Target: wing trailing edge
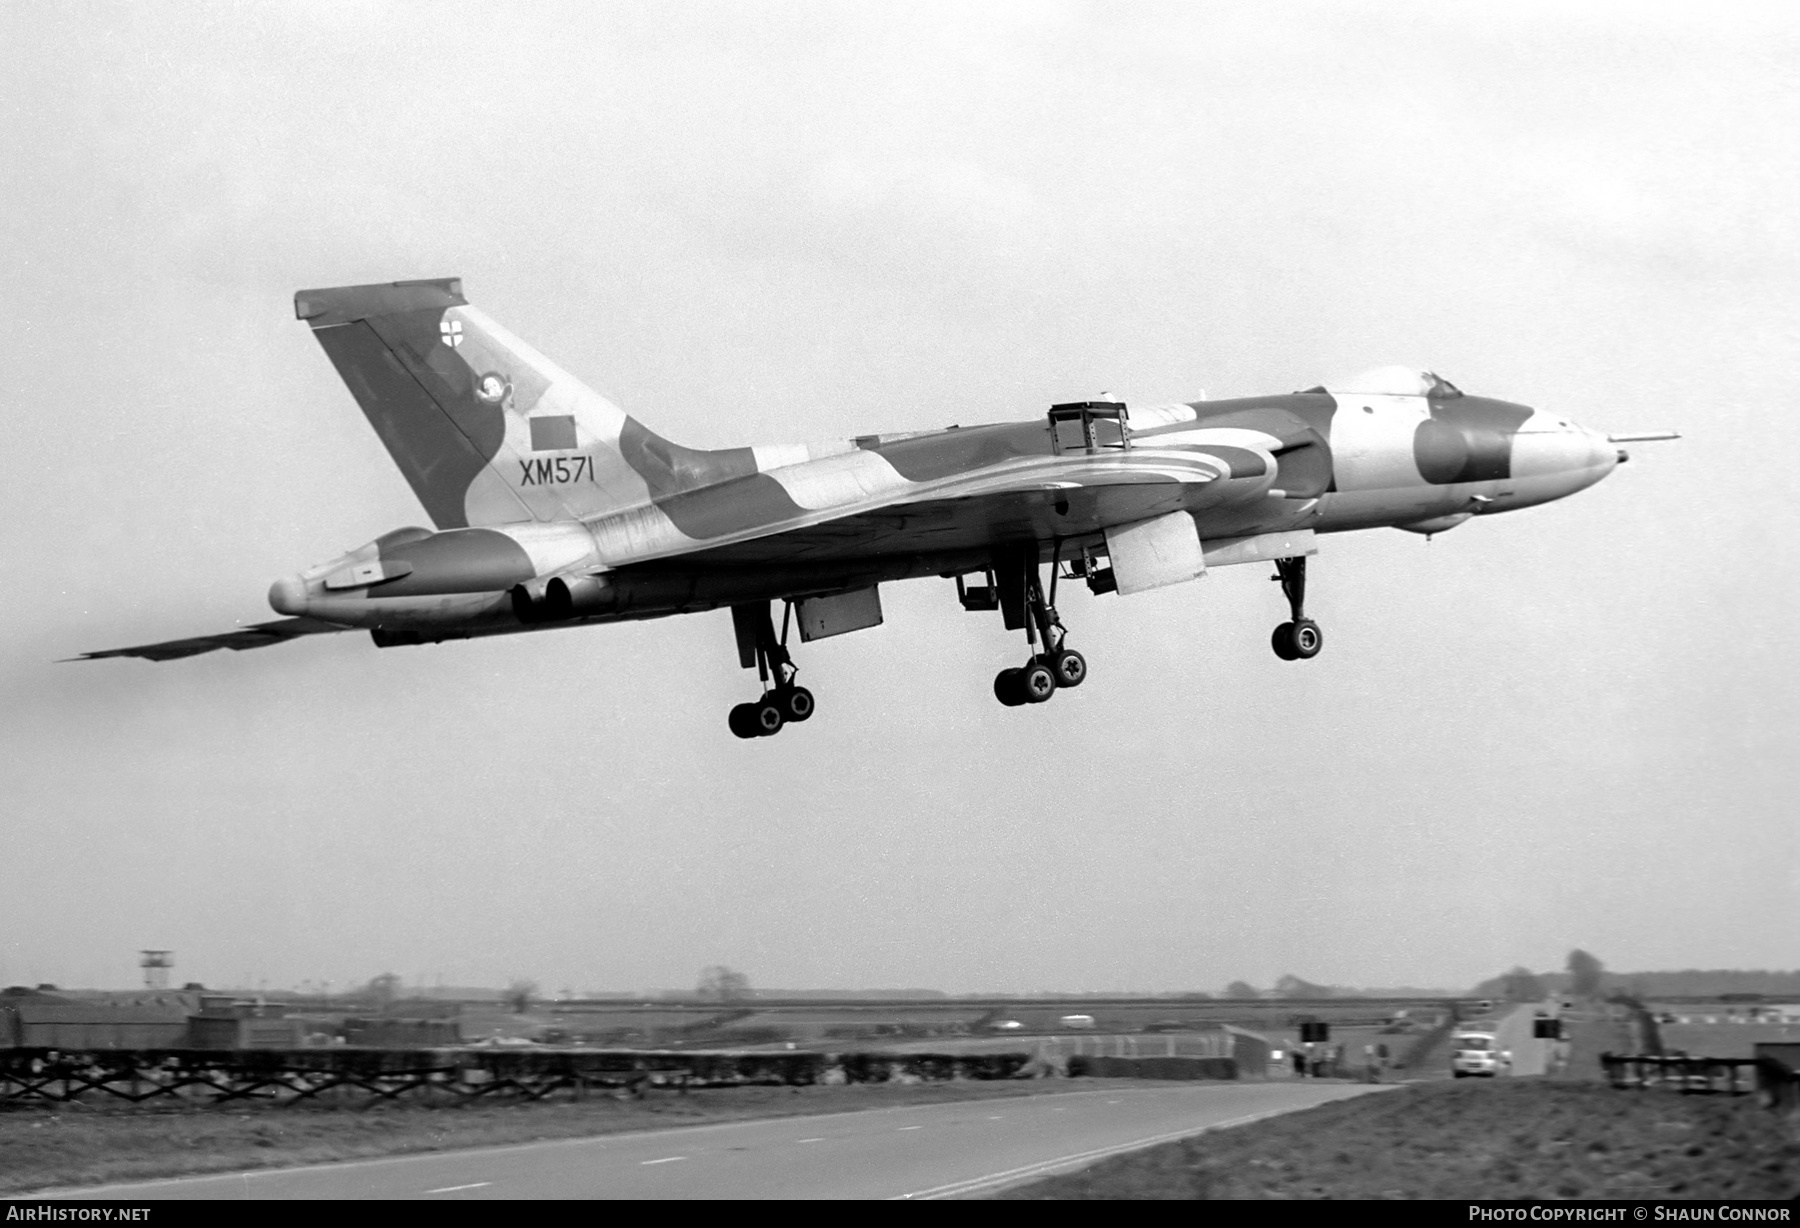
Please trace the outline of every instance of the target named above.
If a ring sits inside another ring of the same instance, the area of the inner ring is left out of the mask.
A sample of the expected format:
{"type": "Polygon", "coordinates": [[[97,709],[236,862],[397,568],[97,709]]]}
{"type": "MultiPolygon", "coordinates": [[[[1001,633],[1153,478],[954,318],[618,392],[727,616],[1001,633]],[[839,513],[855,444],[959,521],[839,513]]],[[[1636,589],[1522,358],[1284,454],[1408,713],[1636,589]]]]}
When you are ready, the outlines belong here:
{"type": "Polygon", "coordinates": [[[128,657],[157,661],[180,659],[222,649],[238,651],[264,647],[304,636],[344,631],[352,628],[314,618],[300,617],[276,620],[244,627],[232,632],[166,641],[152,644],[83,653],[79,657],[66,659],[73,661],[128,657]]]}

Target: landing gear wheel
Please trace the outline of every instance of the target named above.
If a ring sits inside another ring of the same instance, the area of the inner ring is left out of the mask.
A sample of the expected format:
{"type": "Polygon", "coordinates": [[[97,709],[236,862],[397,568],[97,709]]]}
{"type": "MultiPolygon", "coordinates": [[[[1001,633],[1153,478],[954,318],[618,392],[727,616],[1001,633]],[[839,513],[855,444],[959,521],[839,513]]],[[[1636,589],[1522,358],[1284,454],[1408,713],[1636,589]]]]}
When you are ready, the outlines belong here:
{"type": "Polygon", "coordinates": [[[1318,625],[1309,619],[1302,619],[1292,624],[1290,642],[1294,656],[1298,659],[1306,660],[1316,657],[1322,649],[1322,633],[1318,625]]]}
{"type": "Polygon", "coordinates": [[[1306,660],[1317,656],[1322,648],[1322,634],[1317,624],[1305,616],[1306,572],[1307,558],[1303,556],[1276,560],[1277,578],[1290,610],[1290,621],[1277,626],[1271,637],[1271,646],[1276,655],[1285,660],[1306,660]]]}
{"type": "Polygon", "coordinates": [[[741,703],[731,708],[728,719],[728,723],[731,730],[737,737],[746,739],[755,738],[761,734],[757,722],[757,704],[741,703]]]}
{"type": "Polygon", "coordinates": [[[814,714],[815,708],[814,698],[810,690],[804,687],[795,686],[777,693],[777,699],[781,706],[783,716],[787,722],[798,723],[806,721],[814,714]]]}
{"type": "Polygon", "coordinates": [[[781,706],[772,696],[767,696],[761,701],[752,706],[756,736],[772,736],[780,731],[786,721],[781,706]]]}
{"type": "Polygon", "coordinates": [[[1088,675],[1085,659],[1078,651],[1064,648],[1052,653],[1048,662],[1059,688],[1072,688],[1080,685],[1088,675]]]}
{"type": "Polygon", "coordinates": [[[1018,685],[1027,703],[1042,703],[1051,698],[1057,689],[1056,676],[1052,669],[1041,661],[1035,661],[1024,667],[1020,673],[1018,685]]]}
{"type": "Polygon", "coordinates": [[[1027,702],[1020,681],[1022,670],[1015,668],[999,671],[994,680],[993,687],[994,693],[999,702],[1008,707],[1019,706],[1027,702]]]}

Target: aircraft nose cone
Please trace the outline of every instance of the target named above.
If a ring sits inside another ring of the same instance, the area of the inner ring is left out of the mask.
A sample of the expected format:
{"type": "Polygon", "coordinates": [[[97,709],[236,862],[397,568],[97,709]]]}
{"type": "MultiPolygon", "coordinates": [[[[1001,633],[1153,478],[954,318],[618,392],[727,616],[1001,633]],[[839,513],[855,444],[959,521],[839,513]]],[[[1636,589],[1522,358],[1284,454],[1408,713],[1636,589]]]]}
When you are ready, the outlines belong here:
{"type": "Polygon", "coordinates": [[[298,576],[289,575],[276,580],[269,589],[268,600],[270,605],[276,612],[289,615],[299,615],[305,612],[308,596],[306,586],[298,576]]]}
{"type": "Polygon", "coordinates": [[[1541,428],[1526,427],[1513,437],[1512,477],[1529,484],[1530,493],[1524,495],[1520,505],[1560,498],[1590,486],[1606,477],[1619,463],[1618,450],[1604,435],[1569,421],[1545,415],[1546,425],[1541,428]]]}
{"type": "Polygon", "coordinates": [[[1604,433],[1588,429],[1583,430],[1591,457],[1590,464],[1599,470],[1601,477],[1610,472],[1619,464],[1628,459],[1624,451],[1612,443],[1604,433]]]}

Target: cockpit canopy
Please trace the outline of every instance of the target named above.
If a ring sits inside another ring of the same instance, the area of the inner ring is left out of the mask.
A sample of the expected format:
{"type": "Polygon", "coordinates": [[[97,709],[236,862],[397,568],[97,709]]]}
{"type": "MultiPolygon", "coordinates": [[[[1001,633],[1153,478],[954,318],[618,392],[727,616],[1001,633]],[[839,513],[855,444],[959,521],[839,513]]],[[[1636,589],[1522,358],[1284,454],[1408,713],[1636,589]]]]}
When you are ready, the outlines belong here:
{"type": "Polygon", "coordinates": [[[1460,397],[1464,394],[1455,385],[1433,372],[1396,365],[1374,369],[1350,379],[1306,391],[1374,395],[1400,395],[1423,396],[1439,399],[1460,397]]]}

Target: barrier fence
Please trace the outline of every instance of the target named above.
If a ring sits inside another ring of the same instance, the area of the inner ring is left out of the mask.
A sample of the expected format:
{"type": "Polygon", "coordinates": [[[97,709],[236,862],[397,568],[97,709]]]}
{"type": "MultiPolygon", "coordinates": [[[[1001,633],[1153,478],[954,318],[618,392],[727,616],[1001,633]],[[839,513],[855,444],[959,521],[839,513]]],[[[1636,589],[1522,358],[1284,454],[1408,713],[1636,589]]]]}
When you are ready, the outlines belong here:
{"type": "Polygon", "coordinates": [[[1602,1054],[1600,1060],[1609,1083],[1615,1088],[1664,1089],[1690,1093],[1755,1094],[1764,1106],[1786,1113],[1800,1112],[1800,1044],[1757,1044],[1754,1058],[1721,1058],[1663,1055],[1630,1055],[1602,1054]]]}
{"type": "Polygon", "coordinates": [[[1034,1060],[1029,1053],[947,1055],[798,1052],[740,1053],[604,1051],[432,1050],[353,1049],[341,1048],[278,1051],[110,1050],[73,1053],[42,1049],[0,1049],[0,1103],[66,1103],[199,1106],[246,1102],[359,1106],[399,1101],[450,1104],[498,1099],[582,1098],[592,1091],[640,1094],[647,1088],[906,1082],[1008,1078],[1020,1075],[1034,1060]]]}
{"type": "Polygon", "coordinates": [[[1233,1039],[1228,1035],[1167,1033],[1158,1035],[1054,1035],[1039,1039],[1039,1054],[1046,1058],[1100,1057],[1113,1058],[1231,1058],[1234,1053],[1233,1039]]]}
{"type": "Polygon", "coordinates": [[[1077,1056],[1068,1058],[1068,1074],[1073,1077],[1138,1078],[1169,1080],[1234,1080],[1242,1077],[1237,1061],[1229,1057],[1146,1056],[1142,1057],[1077,1056]]]}
{"type": "Polygon", "coordinates": [[[1730,1094],[1745,1094],[1753,1089],[1756,1058],[1736,1059],[1656,1055],[1618,1055],[1606,1053],[1601,1055],[1601,1063],[1610,1084],[1617,1088],[1648,1088],[1657,1087],[1696,1092],[1720,1092],[1730,1094]]]}

